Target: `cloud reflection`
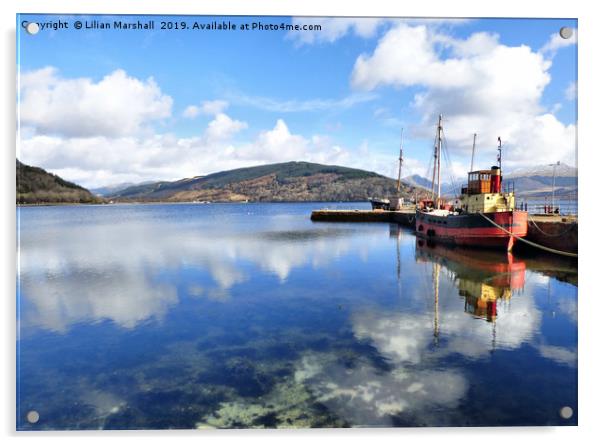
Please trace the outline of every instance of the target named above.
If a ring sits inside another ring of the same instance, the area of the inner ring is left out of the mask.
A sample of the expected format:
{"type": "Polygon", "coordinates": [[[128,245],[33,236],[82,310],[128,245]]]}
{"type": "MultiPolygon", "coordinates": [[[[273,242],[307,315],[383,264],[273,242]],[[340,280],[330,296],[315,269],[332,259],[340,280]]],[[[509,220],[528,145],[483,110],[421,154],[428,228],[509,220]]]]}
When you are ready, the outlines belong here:
{"type": "Polygon", "coordinates": [[[142,321],[152,318],[161,320],[170,307],[179,302],[177,282],[184,280],[191,297],[227,300],[231,287],[250,280],[253,267],[284,282],[295,268],[307,266],[316,268],[345,253],[349,247],[349,232],[342,230],[280,231],[227,233],[200,229],[190,224],[169,225],[164,222],[157,224],[142,221],[111,225],[75,225],[67,227],[54,226],[42,232],[22,232],[20,251],[20,275],[21,295],[23,299],[21,322],[61,332],[65,331],[75,323],[108,319],[125,328],[132,328],[142,321]],[[169,279],[169,275],[185,270],[192,271],[183,278],[169,279]]]}
{"type": "Polygon", "coordinates": [[[335,354],[319,354],[311,353],[304,356],[295,374],[295,380],[306,385],[318,402],[322,403],[338,416],[353,425],[360,426],[392,426],[394,421],[392,417],[405,413],[415,414],[419,411],[424,419],[429,418],[429,410],[440,407],[452,408],[458,405],[469,386],[465,377],[458,370],[426,370],[409,367],[398,367],[389,372],[384,372],[370,364],[362,362],[352,368],[348,368],[339,363],[338,358],[335,354]]]}

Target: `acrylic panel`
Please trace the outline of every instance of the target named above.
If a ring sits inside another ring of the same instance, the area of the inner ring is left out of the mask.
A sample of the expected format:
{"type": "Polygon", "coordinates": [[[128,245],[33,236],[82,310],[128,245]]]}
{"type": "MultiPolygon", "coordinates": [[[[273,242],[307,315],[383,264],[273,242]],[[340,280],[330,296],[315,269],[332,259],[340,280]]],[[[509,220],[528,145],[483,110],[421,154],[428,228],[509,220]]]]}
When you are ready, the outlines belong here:
{"type": "Polygon", "coordinates": [[[44,15],[17,15],[17,430],[492,426],[577,425],[577,77],[577,19],[439,19],[312,17],[44,15]],[[484,217],[508,212],[513,216],[498,229],[484,217]],[[492,232],[504,237],[514,244],[484,248],[492,232]],[[513,232],[523,214],[526,236],[513,232]],[[499,166],[501,187],[494,185],[499,166]]]}

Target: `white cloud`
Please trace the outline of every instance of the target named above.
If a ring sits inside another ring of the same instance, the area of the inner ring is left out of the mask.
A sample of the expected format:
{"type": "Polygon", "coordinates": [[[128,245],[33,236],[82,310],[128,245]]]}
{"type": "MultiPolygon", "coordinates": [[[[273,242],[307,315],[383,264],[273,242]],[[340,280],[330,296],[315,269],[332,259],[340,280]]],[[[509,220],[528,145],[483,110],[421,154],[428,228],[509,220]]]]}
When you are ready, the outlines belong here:
{"type": "Polygon", "coordinates": [[[426,177],[427,173],[427,167],[419,160],[412,158],[404,157],[404,161],[402,169],[402,177],[410,176],[415,174],[421,176],[426,177]]]}
{"type": "Polygon", "coordinates": [[[200,114],[201,110],[199,106],[193,105],[189,105],[191,106],[186,107],[182,114],[183,116],[187,118],[192,119],[196,117],[200,114]]]}
{"type": "MultiPolygon", "coordinates": [[[[25,163],[42,167],[67,179],[88,187],[107,185],[122,182],[138,182],[152,180],[173,180],[246,166],[295,160],[334,164],[351,164],[361,162],[352,157],[350,150],[336,144],[328,137],[316,133],[308,137],[293,133],[283,119],[277,119],[273,128],[260,131],[247,142],[233,142],[234,135],[249,127],[247,123],[224,113],[229,104],[226,100],[212,100],[188,106],[182,114],[191,119],[201,114],[211,115],[212,119],[197,136],[181,137],[168,133],[157,133],[151,126],[152,122],[170,117],[172,101],[170,97],[163,94],[152,79],[142,81],[129,76],[122,70],[115,71],[98,82],[83,78],[65,79],[58,76],[56,69],[49,67],[23,74],[21,78],[21,121],[18,158],[25,163]]],[[[357,103],[374,100],[376,93],[359,93],[337,100],[319,100],[278,102],[263,98],[242,99],[270,109],[284,111],[308,111],[350,107],[357,103]]],[[[374,166],[388,164],[372,161],[374,166]]]]}
{"type": "Polygon", "coordinates": [[[381,87],[418,88],[412,107],[422,114],[422,122],[411,129],[415,137],[432,138],[438,115],[443,113],[445,137],[451,151],[468,155],[472,146],[472,134],[476,132],[481,146],[488,146],[494,161],[496,136],[501,136],[505,149],[504,155],[505,165],[511,167],[522,163],[541,164],[552,158],[575,164],[575,125],[564,125],[552,114],[544,112],[541,103],[542,93],[551,80],[549,72],[552,62],[541,52],[536,52],[524,45],[513,47],[500,44],[496,35],[485,33],[476,33],[465,39],[458,39],[423,25],[412,26],[402,23],[388,31],[379,41],[372,54],[362,54],[357,58],[351,77],[352,87],[369,92],[381,87]]]}
{"type": "Polygon", "coordinates": [[[232,156],[241,161],[246,161],[247,165],[275,162],[282,162],[301,159],[305,161],[329,164],[345,163],[349,161],[350,155],[349,151],[333,143],[328,137],[317,135],[307,138],[301,135],[292,133],[283,119],[278,119],[273,129],[261,131],[253,142],[235,147],[232,156]]]}
{"type": "Polygon", "coordinates": [[[141,80],[131,77],[123,70],[115,70],[97,82],[87,78],[66,79],[59,76],[58,72],[53,66],[22,74],[20,78],[20,113],[21,125],[33,128],[38,134],[57,135],[68,137],[92,137],[96,136],[115,137],[138,134],[153,122],[171,117],[172,98],[162,93],[152,77],[145,80],[141,80]]]}
{"type": "Polygon", "coordinates": [[[340,99],[320,99],[296,100],[280,100],[267,97],[256,96],[252,96],[241,94],[233,94],[229,96],[230,100],[239,104],[277,113],[306,112],[329,111],[335,109],[348,109],[358,104],[372,101],[377,99],[378,95],[374,93],[354,93],[340,99]]]}
{"type": "Polygon", "coordinates": [[[446,60],[440,60],[435,44],[449,44],[450,38],[431,31],[425,26],[409,26],[405,24],[401,24],[387,32],[380,40],[371,57],[365,54],[360,55],[356,61],[352,74],[352,85],[357,88],[365,90],[372,90],[381,85],[409,86],[421,84],[443,88],[469,86],[475,79],[474,73],[470,72],[469,67],[458,59],[451,58],[446,60]]]}
{"type": "Polygon", "coordinates": [[[279,119],[272,129],[262,131],[250,142],[234,144],[231,139],[240,130],[247,128],[247,124],[220,113],[208,125],[202,134],[196,137],[179,138],[171,134],[159,134],[144,136],[111,138],[100,136],[81,138],[65,138],[58,136],[34,135],[21,139],[19,159],[27,164],[41,166],[67,179],[88,187],[107,185],[122,182],[137,182],[162,179],[173,180],[241,167],[302,159],[309,162],[348,165],[359,160],[352,158],[350,151],[334,143],[327,137],[316,135],[309,138],[291,132],[284,120],[279,119]]]}
{"type": "Polygon", "coordinates": [[[566,89],[565,90],[565,97],[568,101],[572,101],[576,99],[577,99],[577,86],[576,82],[570,82],[566,89]]]}
{"type": "Polygon", "coordinates": [[[549,39],[540,50],[540,53],[553,57],[558,49],[577,44],[577,30],[573,29],[573,32],[570,38],[566,39],[561,37],[559,33],[555,33],[551,35],[549,39]]]}
{"type": "Polygon", "coordinates": [[[377,29],[386,22],[386,19],[378,18],[317,18],[295,17],[291,20],[293,25],[318,25],[322,28],[319,30],[291,31],[287,34],[287,38],[295,40],[298,45],[320,43],[331,43],[348,34],[354,34],[360,37],[365,38],[373,37],[376,33],[377,29]]]}
{"type": "Polygon", "coordinates": [[[218,141],[227,140],[232,136],[241,130],[247,128],[247,123],[233,119],[223,113],[218,113],[215,117],[209,124],[205,132],[205,136],[208,143],[214,143],[218,141]]]}
{"type": "Polygon", "coordinates": [[[182,114],[185,118],[193,119],[202,113],[208,115],[217,115],[222,113],[228,108],[229,104],[228,101],[220,100],[203,101],[200,106],[194,105],[190,105],[186,107],[182,114]]]}
{"type": "Polygon", "coordinates": [[[202,112],[209,115],[216,115],[223,112],[227,109],[229,105],[227,101],[221,100],[213,100],[211,101],[203,101],[201,108],[202,112]]]}
{"type": "Polygon", "coordinates": [[[368,39],[375,37],[381,29],[384,29],[391,25],[402,23],[409,24],[425,24],[436,27],[445,25],[452,26],[465,23],[467,19],[449,18],[411,19],[407,18],[384,18],[362,17],[332,17],[328,18],[302,17],[294,17],[292,21],[292,25],[318,25],[322,28],[318,30],[291,31],[287,33],[286,38],[295,41],[297,46],[325,43],[332,43],[348,35],[353,35],[361,38],[368,39]]]}

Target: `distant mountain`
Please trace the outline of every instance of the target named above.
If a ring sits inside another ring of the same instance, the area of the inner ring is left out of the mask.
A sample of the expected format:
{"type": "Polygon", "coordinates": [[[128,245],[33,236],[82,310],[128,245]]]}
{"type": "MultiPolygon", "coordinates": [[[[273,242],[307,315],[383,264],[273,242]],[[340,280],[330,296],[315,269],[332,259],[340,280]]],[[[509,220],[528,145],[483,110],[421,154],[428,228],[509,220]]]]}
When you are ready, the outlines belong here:
{"type": "Polygon", "coordinates": [[[430,189],[431,187],[431,181],[428,179],[416,174],[409,176],[403,178],[402,181],[406,183],[415,187],[421,187],[426,189],[430,189]]]}
{"type": "Polygon", "coordinates": [[[543,165],[532,167],[526,167],[515,169],[506,174],[507,178],[522,177],[533,177],[537,176],[542,177],[553,177],[555,169],[556,178],[563,177],[577,177],[578,173],[578,169],[569,165],[561,163],[561,164],[554,166],[553,164],[549,165],[543,165]]]}
{"type": "Polygon", "coordinates": [[[555,185],[555,194],[559,197],[576,195],[578,191],[578,169],[565,164],[560,164],[555,166],[549,165],[521,168],[512,171],[504,175],[503,179],[507,182],[512,181],[517,195],[527,197],[547,197],[551,195],[555,185]]]}
{"type": "Polygon", "coordinates": [[[16,159],[16,200],[18,204],[64,203],[98,203],[103,201],[91,193],[86,189],[76,184],[64,180],[58,176],[47,172],[41,168],[26,165],[16,159]]]}
{"type": "MultiPolygon", "coordinates": [[[[578,169],[564,164],[556,165],[555,179],[554,176],[554,167],[548,165],[523,168],[516,169],[503,175],[504,184],[514,183],[514,189],[517,196],[524,197],[546,197],[552,194],[553,187],[555,184],[555,194],[560,197],[577,194],[578,188],[578,169]]],[[[403,179],[404,182],[415,187],[423,187],[430,191],[431,185],[431,180],[418,175],[412,175],[403,179]]],[[[441,189],[443,194],[447,196],[452,196],[456,194],[452,185],[448,183],[442,183],[441,189]]],[[[467,182],[467,178],[462,178],[456,185],[456,189],[467,182]]]]}
{"type": "MultiPolygon", "coordinates": [[[[170,201],[179,202],[200,201],[223,202],[259,201],[269,202],[288,201],[365,201],[372,197],[388,197],[396,194],[396,181],[373,172],[344,167],[303,162],[288,162],[232,170],[170,182],[162,181],[130,187],[109,196],[112,200],[123,201],[170,201]]],[[[415,187],[403,185],[401,194],[406,197],[412,196],[415,187]]]]}
{"type": "MultiPolygon", "coordinates": [[[[430,179],[423,177],[419,175],[415,174],[410,176],[405,177],[401,180],[405,183],[414,187],[419,187],[423,188],[427,190],[431,190],[432,184],[430,179]]],[[[442,194],[445,195],[455,195],[453,184],[442,182],[441,186],[442,194]]],[[[460,188],[460,183],[456,184],[456,188],[460,188]]]]}
{"type": "Polygon", "coordinates": [[[93,194],[104,197],[109,196],[116,194],[121,191],[131,187],[141,185],[145,185],[153,183],[155,181],[144,181],[146,182],[135,183],[129,182],[119,183],[91,189],[90,190],[93,194]]]}

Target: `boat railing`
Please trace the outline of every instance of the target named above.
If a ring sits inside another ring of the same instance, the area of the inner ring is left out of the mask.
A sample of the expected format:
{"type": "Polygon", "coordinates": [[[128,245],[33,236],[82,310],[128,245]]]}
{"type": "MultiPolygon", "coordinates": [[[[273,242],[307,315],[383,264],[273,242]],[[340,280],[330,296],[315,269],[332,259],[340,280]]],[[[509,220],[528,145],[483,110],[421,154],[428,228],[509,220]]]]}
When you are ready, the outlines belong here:
{"type": "Polygon", "coordinates": [[[551,199],[517,198],[515,208],[518,210],[522,210],[527,211],[531,214],[544,215],[562,215],[564,216],[577,215],[578,211],[578,204],[576,200],[566,199],[557,199],[552,203],[551,199]]]}

